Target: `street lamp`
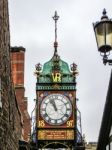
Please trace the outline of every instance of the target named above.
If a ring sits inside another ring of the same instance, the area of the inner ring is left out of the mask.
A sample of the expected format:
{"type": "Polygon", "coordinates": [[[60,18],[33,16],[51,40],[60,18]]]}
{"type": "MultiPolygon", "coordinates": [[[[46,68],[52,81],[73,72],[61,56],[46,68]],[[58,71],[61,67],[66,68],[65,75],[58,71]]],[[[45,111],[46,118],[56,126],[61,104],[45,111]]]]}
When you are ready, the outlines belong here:
{"type": "Polygon", "coordinates": [[[112,60],[110,59],[108,59],[109,54],[110,56],[110,52],[112,49],[112,19],[109,19],[107,15],[106,15],[107,13],[105,9],[103,11],[103,16],[101,17],[101,21],[97,22],[93,24],[95,35],[98,48],[98,50],[103,58],[103,62],[105,66],[107,62],[110,65],[112,65],[112,60]]]}

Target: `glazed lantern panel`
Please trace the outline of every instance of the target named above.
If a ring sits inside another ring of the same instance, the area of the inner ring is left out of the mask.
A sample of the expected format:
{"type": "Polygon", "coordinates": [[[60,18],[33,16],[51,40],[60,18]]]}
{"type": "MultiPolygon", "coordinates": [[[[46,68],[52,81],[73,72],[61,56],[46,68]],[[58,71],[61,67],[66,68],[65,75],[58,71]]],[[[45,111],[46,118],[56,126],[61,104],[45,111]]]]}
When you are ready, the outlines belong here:
{"type": "Polygon", "coordinates": [[[103,53],[109,52],[112,48],[112,21],[102,21],[98,23],[95,24],[97,25],[94,25],[94,27],[96,38],[97,43],[98,47],[98,50],[103,53]]]}

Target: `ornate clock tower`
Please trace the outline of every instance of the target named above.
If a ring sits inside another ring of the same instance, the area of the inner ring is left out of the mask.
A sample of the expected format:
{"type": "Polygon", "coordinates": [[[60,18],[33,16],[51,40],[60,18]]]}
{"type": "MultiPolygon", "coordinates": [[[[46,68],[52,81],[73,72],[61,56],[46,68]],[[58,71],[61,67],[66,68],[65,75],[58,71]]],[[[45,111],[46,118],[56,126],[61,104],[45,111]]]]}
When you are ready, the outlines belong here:
{"type": "MultiPolygon", "coordinates": [[[[58,45],[57,40],[57,21],[59,18],[56,11],[53,19],[55,22],[55,35],[54,50],[54,54],[52,58],[47,62],[43,65],[43,69],[39,62],[36,66],[36,73],[37,77],[36,90],[37,99],[36,104],[37,107],[36,112],[36,131],[37,149],[46,149],[46,150],[50,148],[53,149],[63,148],[63,150],[65,149],[74,150],[78,143],[77,142],[78,140],[77,135],[77,117],[76,96],[76,83],[77,65],[73,63],[71,66],[71,72],[68,65],[68,64],[62,60],[58,54],[57,49],[58,45]]],[[[82,143],[82,141],[79,142],[82,143]]]]}

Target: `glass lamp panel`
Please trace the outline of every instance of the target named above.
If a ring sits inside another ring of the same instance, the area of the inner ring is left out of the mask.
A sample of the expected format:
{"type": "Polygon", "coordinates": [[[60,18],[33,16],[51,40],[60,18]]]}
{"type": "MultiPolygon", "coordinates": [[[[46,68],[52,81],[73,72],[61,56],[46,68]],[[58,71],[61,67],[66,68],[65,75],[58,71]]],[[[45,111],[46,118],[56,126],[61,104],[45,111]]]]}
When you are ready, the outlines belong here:
{"type": "Polygon", "coordinates": [[[111,127],[109,136],[112,136],[112,125],[111,127]]]}
{"type": "Polygon", "coordinates": [[[112,150],[112,141],[110,144],[110,150],[112,150]]]}
{"type": "Polygon", "coordinates": [[[106,45],[110,46],[112,50],[112,22],[107,22],[106,25],[106,45]]]}
{"type": "Polygon", "coordinates": [[[106,148],[106,150],[109,150],[109,145],[107,145],[106,148]]]}
{"type": "Polygon", "coordinates": [[[95,28],[96,39],[98,47],[99,52],[100,51],[103,51],[102,47],[105,45],[105,24],[103,23],[99,23],[101,24],[98,24],[95,28]]]}

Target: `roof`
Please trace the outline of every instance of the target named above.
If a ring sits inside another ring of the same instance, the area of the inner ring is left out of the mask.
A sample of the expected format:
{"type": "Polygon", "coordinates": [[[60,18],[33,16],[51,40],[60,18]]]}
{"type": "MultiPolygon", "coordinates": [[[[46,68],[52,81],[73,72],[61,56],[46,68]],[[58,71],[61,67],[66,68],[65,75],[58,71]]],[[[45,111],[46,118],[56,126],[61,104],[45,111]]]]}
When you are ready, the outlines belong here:
{"type": "Polygon", "coordinates": [[[109,83],[107,95],[105,104],[104,109],[102,120],[101,126],[99,134],[97,149],[98,150],[105,150],[106,148],[107,143],[108,145],[109,136],[112,123],[112,73],[111,71],[110,81],[109,83]]]}
{"type": "MultiPolygon", "coordinates": [[[[51,60],[47,62],[44,64],[42,73],[45,74],[51,74],[52,72],[53,61],[51,58],[51,60]]],[[[67,63],[60,59],[59,62],[60,69],[61,73],[68,74],[70,74],[70,71],[69,67],[67,63]]]]}
{"type": "Polygon", "coordinates": [[[61,77],[61,82],[64,83],[72,83],[74,79],[72,72],[70,70],[68,65],[65,61],[61,60],[59,55],[58,54],[54,54],[54,56],[47,62],[43,65],[43,68],[41,72],[40,71],[39,83],[51,83],[52,81],[52,77],[53,73],[60,73],[61,77]]]}

